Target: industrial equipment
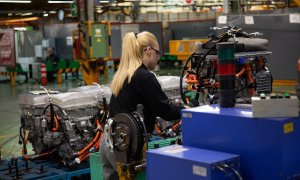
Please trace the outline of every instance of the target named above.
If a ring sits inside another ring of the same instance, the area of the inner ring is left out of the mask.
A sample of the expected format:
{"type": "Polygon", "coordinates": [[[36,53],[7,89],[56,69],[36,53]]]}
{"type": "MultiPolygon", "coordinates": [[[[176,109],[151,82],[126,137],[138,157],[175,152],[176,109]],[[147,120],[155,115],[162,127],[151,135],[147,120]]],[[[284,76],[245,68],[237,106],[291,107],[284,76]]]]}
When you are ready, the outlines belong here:
{"type": "MultiPolygon", "coordinates": [[[[184,105],[183,101],[181,100],[180,91],[180,85],[179,87],[180,78],[179,76],[175,76],[167,75],[165,76],[157,76],[157,79],[160,84],[162,89],[169,99],[170,103],[177,105],[184,105]]],[[[179,136],[181,132],[181,127],[180,129],[181,124],[181,120],[170,121],[166,121],[158,117],[156,120],[155,129],[155,133],[163,137],[175,137],[179,136]]],[[[185,91],[187,86],[187,85],[184,81],[182,86],[185,91]]]]}
{"type": "Polygon", "coordinates": [[[142,105],[138,105],[136,112],[130,113],[122,113],[118,114],[113,118],[108,119],[104,131],[108,133],[105,140],[107,144],[108,149],[114,152],[116,160],[118,174],[120,179],[134,179],[135,175],[145,169],[145,152],[147,148],[148,139],[148,135],[146,129],[143,119],[142,111],[143,107],[142,105]]]}
{"type": "Polygon", "coordinates": [[[295,179],[299,178],[300,170],[300,158],[299,154],[300,150],[300,124],[299,117],[271,118],[253,118],[253,113],[251,108],[242,107],[228,108],[220,108],[219,105],[206,105],[189,109],[182,110],[182,140],[184,146],[188,146],[236,154],[240,155],[241,174],[244,179],[260,180],[265,179],[279,180],[284,179],[295,179]]]}
{"type": "MultiPolygon", "coordinates": [[[[220,82],[218,63],[217,51],[216,47],[218,43],[230,42],[234,42],[234,65],[227,68],[233,68],[234,72],[236,88],[235,89],[237,102],[250,103],[252,96],[258,93],[266,93],[268,94],[272,92],[272,76],[269,70],[266,66],[267,60],[267,55],[271,54],[268,47],[268,40],[255,37],[261,34],[257,32],[249,34],[234,26],[227,26],[229,27],[217,28],[212,28],[215,30],[226,30],[218,35],[219,36],[210,35],[210,40],[205,43],[199,43],[195,51],[188,59],[182,71],[180,85],[184,81],[186,81],[188,85],[187,91],[180,87],[182,100],[186,104],[190,103],[194,106],[206,104],[215,104],[219,101],[218,92],[220,85],[219,80],[220,82]]],[[[227,55],[225,51],[223,55],[227,55]]]]}
{"type": "Polygon", "coordinates": [[[240,164],[239,156],[234,154],[230,154],[226,153],[208,150],[178,145],[173,145],[165,147],[156,149],[148,150],[146,155],[147,159],[147,165],[146,174],[148,180],[166,179],[179,180],[185,179],[194,180],[205,180],[242,179],[239,172],[240,164]]]}
{"type": "MultiPolygon", "coordinates": [[[[183,103],[181,99],[180,92],[180,87],[179,85],[180,81],[180,77],[178,76],[166,75],[164,76],[157,76],[157,79],[160,84],[162,89],[169,99],[171,103],[179,105],[182,105],[183,103]]],[[[182,85],[182,86],[185,91],[187,86],[187,85],[184,81],[182,85]]]]}
{"type": "Polygon", "coordinates": [[[42,87],[43,91],[32,91],[28,93],[20,95],[19,102],[22,112],[21,116],[20,141],[23,145],[22,155],[25,160],[28,160],[47,157],[66,166],[75,166],[79,164],[87,158],[89,154],[99,148],[101,135],[102,137],[102,126],[107,118],[106,103],[106,96],[107,94],[110,98],[109,91],[104,92],[103,88],[99,88],[99,86],[87,86],[73,89],[69,92],[61,93],[54,91],[48,90],[42,87]],[[27,155],[27,149],[26,144],[30,142],[35,153],[35,155],[27,155]]]}
{"type": "Polygon", "coordinates": [[[110,37],[110,22],[95,22],[89,21],[78,25],[79,29],[75,31],[74,30],[72,34],[74,45],[74,58],[81,61],[83,79],[86,84],[90,85],[94,82],[98,82],[99,80],[100,66],[112,56],[110,37]]]}

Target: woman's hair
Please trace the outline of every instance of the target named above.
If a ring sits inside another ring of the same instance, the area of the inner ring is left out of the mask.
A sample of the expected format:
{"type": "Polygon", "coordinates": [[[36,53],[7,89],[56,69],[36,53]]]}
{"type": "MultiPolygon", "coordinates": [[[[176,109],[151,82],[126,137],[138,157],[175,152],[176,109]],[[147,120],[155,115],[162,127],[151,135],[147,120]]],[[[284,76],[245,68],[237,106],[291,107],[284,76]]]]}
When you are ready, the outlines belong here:
{"type": "Polygon", "coordinates": [[[128,33],[124,36],[122,44],[122,52],[119,66],[117,71],[112,81],[111,86],[112,93],[116,96],[118,95],[126,79],[130,84],[131,79],[135,72],[141,65],[143,62],[143,52],[147,47],[157,45],[157,39],[152,33],[145,31],[136,35],[135,33],[131,32],[128,33]]]}

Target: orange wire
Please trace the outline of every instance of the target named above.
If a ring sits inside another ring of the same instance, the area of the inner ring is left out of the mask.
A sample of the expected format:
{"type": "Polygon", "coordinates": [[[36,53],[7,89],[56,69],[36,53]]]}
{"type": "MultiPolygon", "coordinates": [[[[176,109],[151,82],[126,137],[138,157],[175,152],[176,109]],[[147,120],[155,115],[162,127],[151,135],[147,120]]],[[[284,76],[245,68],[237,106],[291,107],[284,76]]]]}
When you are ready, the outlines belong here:
{"type": "Polygon", "coordinates": [[[96,150],[98,150],[100,146],[100,142],[102,138],[103,133],[101,133],[100,136],[99,140],[97,142],[94,147],[95,147],[96,150]]]}
{"type": "MultiPolygon", "coordinates": [[[[251,84],[255,83],[254,82],[254,81],[251,75],[252,71],[251,70],[250,64],[246,64],[246,67],[247,79],[250,83],[251,84]]],[[[250,88],[249,89],[250,95],[253,96],[254,94],[254,88],[252,87],[250,88]]]]}
{"type": "MultiPolygon", "coordinates": [[[[53,153],[54,151],[55,150],[45,152],[41,154],[35,155],[30,156],[32,155],[25,155],[24,148],[23,146],[22,151],[22,157],[26,160],[30,160],[44,157],[49,155],[53,153]]],[[[24,143],[23,141],[25,148],[27,144],[27,140],[24,140],[24,143]]]]}
{"type": "MultiPolygon", "coordinates": [[[[80,160],[80,161],[84,161],[88,156],[89,158],[90,153],[91,152],[87,151],[78,157],[80,160]]],[[[102,137],[103,132],[102,134],[101,132],[100,137],[97,141],[94,146],[96,150],[97,149],[98,149],[100,145],[100,141],[102,137]]]]}
{"type": "Polygon", "coordinates": [[[88,156],[89,158],[90,152],[88,151],[84,153],[84,154],[79,157],[80,161],[80,162],[84,161],[88,156]]]}
{"type": "Polygon", "coordinates": [[[176,123],[172,126],[172,130],[175,131],[176,131],[176,130],[180,125],[181,127],[182,121],[181,119],[180,121],[176,123]]]}
{"type": "MultiPolygon", "coordinates": [[[[87,146],[77,153],[78,156],[80,156],[85,153],[88,149],[90,149],[92,145],[94,145],[97,141],[98,137],[99,139],[100,132],[99,130],[96,134],[96,136],[94,138],[87,146]]],[[[96,124],[98,128],[99,126],[101,130],[102,128],[98,120],[96,120],[96,124]]]]}
{"type": "Polygon", "coordinates": [[[155,130],[158,134],[159,135],[163,134],[162,133],[161,129],[158,123],[156,123],[155,126],[155,130]]]}
{"type": "Polygon", "coordinates": [[[54,115],[55,125],[54,129],[53,127],[52,130],[52,131],[56,132],[58,129],[59,128],[58,119],[56,115],[54,115]]]}

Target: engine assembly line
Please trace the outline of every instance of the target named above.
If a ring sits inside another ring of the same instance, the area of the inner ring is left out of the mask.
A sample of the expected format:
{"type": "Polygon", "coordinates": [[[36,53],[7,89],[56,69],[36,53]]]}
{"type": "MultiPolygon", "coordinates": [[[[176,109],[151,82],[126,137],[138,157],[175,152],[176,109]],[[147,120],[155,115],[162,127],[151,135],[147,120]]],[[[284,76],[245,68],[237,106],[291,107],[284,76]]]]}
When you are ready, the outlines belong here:
{"type": "Polygon", "coordinates": [[[268,48],[268,41],[255,37],[260,33],[248,34],[240,28],[230,26],[212,29],[226,30],[216,37],[212,35],[207,42],[197,44],[196,50],[188,59],[182,69],[181,76],[157,76],[158,82],[172,104],[186,104],[194,108],[183,110],[182,115],[182,120],[167,122],[158,118],[155,127],[154,135],[147,133],[143,118],[143,105],[138,105],[134,113],[126,112],[118,114],[113,118],[109,118],[108,105],[112,92],[108,86],[101,86],[97,83],[70,89],[66,92],[53,91],[41,86],[40,90],[32,91],[19,96],[19,105],[22,111],[19,135],[19,142],[22,146],[22,158],[12,158],[7,165],[2,164],[2,171],[8,177],[29,179],[33,178],[60,177],[60,172],[56,172],[53,167],[71,169],[70,174],[83,176],[90,172],[88,158],[100,158],[98,152],[103,132],[109,132],[105,139],[107,146],[107,150],[115,153],[117,168],[120,179],[170,179],[265,179],[269,178],[273,179],[292,178],[298,177],[300,160],[297,155],[300,145],[297,140],[300,136],[300,127],[297,121],[298,113],[298,99],[294,96],[287,95],[280,97],[272,93],[272,74],[266,66],[266,57],[272,53],[268,48]],[[159,141],[166,141],[174,139],[166,145],[159,145],[159,141]],[[36,175],[30,170],[30,166],[34,167],[39,170],[36,175]],[[276,113],[284,103],[287,110],[276,113]],[[34,154],[30,155],[28,151],[29,142],[34,154]],[[265,109],[270,109],[274,109],[269,114],[265,109]]]}
{"type": "MultiPolygon", "coordinates": [[[[207,1],[203,0],[183,1],[110,1],[95,1],[70,0],[62,1],[27,2],[28,6],[16,6],[16,10],[21,11],[22,22],[4,19],[0,9],[0,164],[0,179],[44,179],[138,180],[300,180],[300,123],[299,119],[300,59],[296,62],[290,62],[299,58],[299,42],[300,4],[298,0],[292,1],[207,1]],[[23,18],[27,7],[44,9],[38,16],[44,16],[34,20],[23,18]],[[254,8],[263,8],[262,13],[254,8]],[[17,29],[26,25],[27,29],[17,29]]],[[[0,5],[7,9],[5,2],[0,1],[0,5]]],[[[13,6],[18,2],[6,2],[13,6]]]]}

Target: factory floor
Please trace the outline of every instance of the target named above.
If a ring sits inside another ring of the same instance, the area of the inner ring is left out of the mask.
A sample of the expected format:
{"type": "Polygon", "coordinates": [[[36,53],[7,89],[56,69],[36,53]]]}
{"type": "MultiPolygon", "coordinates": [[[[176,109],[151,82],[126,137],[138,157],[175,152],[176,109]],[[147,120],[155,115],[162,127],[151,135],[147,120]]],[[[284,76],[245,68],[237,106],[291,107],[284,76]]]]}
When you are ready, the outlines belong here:
{"type": "MultiPolygon", "coordinates": [[[[36,82],[23,83],[19,84],[15,87],[11,87],[10,82],[0,82],[0,147],[1,155],[2,159],[9,159],[12,157],[17,157],[21,156],[21,152],[22,146],[18,143],[19,139],[19,134],[20,120],[21,110],[18,104],[18,99],[20,94],[25,93],[32,90],[40,90],[40,84],[36,82]]],[[[71,88],[79,86],[81,82],[80,80],[64,80],[62,84],[53,83],[49,83],[45,86],[47,89],[56,90],[64,92],[71,88]]],[[[295,85],[285,84],[276,84],[272,87],[274,92],[288,92],[291,94],[295,94],[295,85]]],[[[164,75],[178,75],[179,69],[172,70],[162,70],[157,74],[164,75]]],[[[111,78],[107,79],[100,77],[100,82],[107,85],[111,78]]],[[[28,147],[29,153],[33,153],[30,147],[28,147]]]]}

